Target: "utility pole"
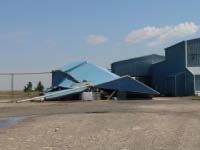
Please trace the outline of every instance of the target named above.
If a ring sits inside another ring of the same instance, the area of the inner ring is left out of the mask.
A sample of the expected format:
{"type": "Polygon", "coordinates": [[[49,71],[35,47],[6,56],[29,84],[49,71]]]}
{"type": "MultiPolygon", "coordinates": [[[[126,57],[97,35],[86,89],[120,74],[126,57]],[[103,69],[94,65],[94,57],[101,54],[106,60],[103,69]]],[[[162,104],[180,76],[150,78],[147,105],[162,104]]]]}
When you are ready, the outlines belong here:
{"type": "Polygon", "coordinates": [[[14,73],[11,73],[11,92],[13,98],[14,96],[14,73]]]}
{"type": "Polygon", "coordinates": [[[52,72],[36,72],[30,73],[32,72],[26,73],[27,72],[23,73],[25,72],[21,73],[0,73],[0,76],[8,76],[9,77],[10,75],[10,88],[11,92],[10,90],[11,93],[10,93],[13,99],[14,95],[14,78],[16,74],[16,76],[25,75],[32,75],[47,74],[52,74],[52,72]]]}

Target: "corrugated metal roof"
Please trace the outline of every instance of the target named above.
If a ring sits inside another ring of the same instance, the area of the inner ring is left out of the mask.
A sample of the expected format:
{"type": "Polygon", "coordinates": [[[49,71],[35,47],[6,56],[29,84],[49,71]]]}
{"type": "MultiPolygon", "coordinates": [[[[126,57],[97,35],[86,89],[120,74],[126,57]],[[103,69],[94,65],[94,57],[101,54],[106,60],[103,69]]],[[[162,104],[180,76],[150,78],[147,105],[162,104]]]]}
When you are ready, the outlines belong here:
{"type": "MultiPolygon", "coordinates": [[[[91,64],[85,61],[81,62],[75,63],[73,63],[60,68],[59,72],[60,71],[68,72],[66,73],[71,76],[79,82],[86,82],[86,81],[91,83],[91,85],[96,85],[105,82],[115,79],[119,77],[118,75],[112,73],[105,69],[100,67],[93,64],[91,64]]],[[[68,86],[70,84],[66,83],[69,81],[67,80],[63,80],[59,85],[63,87],[66,85],[68,86]]]]}
{"type": "Polygon", "coordinates": [[[61,71],[66,72],[71,71],[69,70],[74,69],[79,66],[85,63],[88,63],[85,61],[77,61],[79,62],[74,62],[63,66],[57,69],[55,69],[61,71]]]}
{"type": "Polygon", "coordinates": [[[99,85],[95,86],[95,87],[104,89],[108,89],[115,90],[131,92],[135,93],[139,93],[153,95],[159,95],[159,93],[146,85],[134,79],[129,76],[123,76],[123,77],[110,81],[106,83],[103,83],[99,85]]]}
{"type": "Polygon", "coordinates": [[[200,75],[200,67],[188,67],[187,69],[194,75],[200,75]]]}
{"type": "Polygon", "coordinates": [[[72,86],[72,85],[76,83],[72,81],[67,78],[66,78],[57,86],[60,87],[67,88],[72,86]]]}

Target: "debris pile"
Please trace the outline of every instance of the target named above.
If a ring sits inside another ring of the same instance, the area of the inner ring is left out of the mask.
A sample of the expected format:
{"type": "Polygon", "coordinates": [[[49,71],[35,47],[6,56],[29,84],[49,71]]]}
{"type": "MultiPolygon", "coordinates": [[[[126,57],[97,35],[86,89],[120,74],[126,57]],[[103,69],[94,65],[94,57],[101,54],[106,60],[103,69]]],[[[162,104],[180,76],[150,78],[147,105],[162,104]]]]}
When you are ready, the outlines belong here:
{"type": "Polygon", "coordinates": [[[103,68],[87,62],[83,61],[84,62],[78,62],[66,65],[53,71],[52,74],[52,86],[44,92],[44,95],[39,97],[28,99],[22,101],[31,101],[35,100],[39,101],[50,100],[80,100],[80,99],[84,100],[107,99],[115,99],[113,100],[122,99],[132,99],[136,97],[145,97],[151,98],[156,95],[159,95],[159,93],[148,86],[136,80],[129,76],[123,76],[121,77],[103,68]]]}

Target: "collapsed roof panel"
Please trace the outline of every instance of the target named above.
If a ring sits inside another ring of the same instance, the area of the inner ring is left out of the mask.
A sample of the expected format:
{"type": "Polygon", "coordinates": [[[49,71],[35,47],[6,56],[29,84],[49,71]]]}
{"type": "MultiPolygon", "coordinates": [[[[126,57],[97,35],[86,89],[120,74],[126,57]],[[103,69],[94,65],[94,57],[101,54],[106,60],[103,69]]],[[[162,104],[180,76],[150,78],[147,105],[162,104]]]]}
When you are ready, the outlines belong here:
{"type": "Polygon", "coordinates": [[[90,63],[83,61],[84,62],[79,62],[70,64],[53,71],[52,80],[52,89],[58,89],[57,91],[45,93],[45,99],[53,99],[75,94],[80,93],[86,90],[90,87],[105,89],[121,91],[143,94],[154,95],[158,95],[159,93],[149,87],[138,81],[133,79],[129,76],[120,77],[116,74],[112,73],[105,69],[90,63]],[[62,89],[65,88],[67,89],[62,89]]]}
{"type": "MultiPolygon", "coordinates": [[[[63,72],[63,74],[65,74],[64,78],[62,77],[60,77],[64,79],[58,84],[56,85],[59,86],[64,86],[69,88],[69,84],[70,86],[72,81],[73,80],[73,82],[80,82],[78,83],[85,82],[90,82],[92,86],[93,85],[96,85],[102,83],[107,82],[114,79],[118,78],[119,76],[110,72],[107,70],[98,66],[85,62],[76,62],[78,63],[73,63],[60,68],[60,71],[59,69],[54,72],[63,72]],[[73,79],[70,80],[69,76],[73,79]]],[[[57,78],[57,76],[55,73],[55,77],[53,74],[53,78],[57,78]]],[[[59,76],[58,78],[60,78],[59,76]]]]}
{"type": "Polygon", "coordinates": [[[55,70],[64,71],[62,72],[67,72],[73,69],[74,69],[79,66],[88,62],[85,61],[81,61],[77,62],[74,62],[63,66],[55,70]]]}
{"type": "Polygon", "coordinates": [[[159,93],[146,85],[134,79],[129,76],[125,76],[120,78],[119,78],[115,80],[114,80],[104,83],[101,84],[96,86],[95,87],[99,88],[112,90],[125,91],[129,92],[145,94],[154,95],[159,95],[159,93]]]}
{"type": "Polygon", "coordinates": [[[75,84],[76,83],[72,81],[66,78],[67,79],[64,79],[59,85],[58,83],[58,87],[67,88],[71,87],[74,83],[75,84]]]}
{"type": "Polygon", "coordinates": [[[58,87],[67,88],[74,84],[75,83],[76,83],[75,81],[71,80],[65,72],[59,71],[53,71],[52,74],[52,87],[58,87]]]}
{"type": "Polygon", "coordinates": [[[110,80],[117,79],[119,76],[116,75],[103,68],[97,66],[89,63],[86,63],[79,67],[73,70],[72,70],[69,72],[67,72],[79,81],[79,82],[83,82],[86,81],[91,83],[91,85],[95,85],[110,81],[110,80]]]}

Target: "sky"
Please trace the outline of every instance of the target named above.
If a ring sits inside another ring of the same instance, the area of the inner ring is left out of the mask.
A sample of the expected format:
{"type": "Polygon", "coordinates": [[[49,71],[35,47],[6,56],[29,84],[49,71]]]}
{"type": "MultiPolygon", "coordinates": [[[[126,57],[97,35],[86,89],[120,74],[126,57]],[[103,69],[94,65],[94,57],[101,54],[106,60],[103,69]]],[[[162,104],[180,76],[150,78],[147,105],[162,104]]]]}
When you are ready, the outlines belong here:
{"type": "MultiPolygon", "coordinates": [[[[199,12],[200,0],[169,0],[165,1],[161,0],[0,0],[0,56],[0,72],[33,72],[50,71],[56,68],[71,62],[86,60],[106,68],[110,68],[110,64],[115,61],[146,55],[154,53],[164,55],[164,48],[181,41],[200,37],[200,21],[199,12]]],[[[51,75],[39,76],[16,77],[16,81],[15,88],[18,89],[23,87],[25,83],[29,80],[36,82],[41,79],[46,86],[50,86],[51,75]]],[[[0,77],[0,89],[9,89],[10,77],[0,77]]]]}

